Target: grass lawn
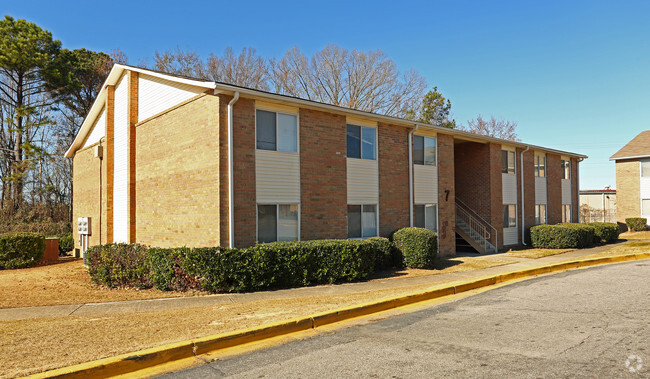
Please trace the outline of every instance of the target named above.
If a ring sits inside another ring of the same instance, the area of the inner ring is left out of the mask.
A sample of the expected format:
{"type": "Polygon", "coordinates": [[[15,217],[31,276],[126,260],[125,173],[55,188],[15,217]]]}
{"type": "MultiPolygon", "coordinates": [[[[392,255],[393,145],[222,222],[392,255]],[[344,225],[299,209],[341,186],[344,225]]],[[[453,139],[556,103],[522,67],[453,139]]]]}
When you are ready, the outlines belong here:
{"type": "Polygon", "coordinates": [[[165,292],[153,289],[149,290],[125,289],[113,290],[92,284],[87,270],[81,260],[67,260],[53,265],[11,270],[0,270],[0,308],[88,303],[133,300],[186,296],[201,294],[197,293],[165,292]]]}
{"type": "Polygon", "coordinates": [[[545,257],[564,253],[569,252],[576,249],[550,249],[532,248],[527,249],[519,250],[511,250],[504,255],[511,257],[534,259],[537,259],[545,257]]]}
{"type": "Polygon", "coordinates": [[[604,251],[586,256],[583,258],[593,258],[611,256],[632,254],[645,253],[650,252],[650,240],[643,241],[638,239],[637,241],[633,241],[604,251]]]}
{"type": "Polygon", "coordinates": [[[629,231],[624,233],[620,234],[619,238],[621,239],[634,240],[650,240],[650,231],[645,231],[635,232],[629,231]]]}

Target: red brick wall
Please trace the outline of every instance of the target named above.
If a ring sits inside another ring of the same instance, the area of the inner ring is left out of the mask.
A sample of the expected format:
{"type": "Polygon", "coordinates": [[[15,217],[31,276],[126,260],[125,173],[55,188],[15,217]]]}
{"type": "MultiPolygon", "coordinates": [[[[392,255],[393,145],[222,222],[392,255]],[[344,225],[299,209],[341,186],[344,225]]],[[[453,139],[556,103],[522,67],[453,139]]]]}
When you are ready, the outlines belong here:
{"type": "Polygon", "coordinates": [[[130,243],[136,243],[136,237],[136,166],[136,131],[135,126],[138,121],[138,106],[139,76],[138,72],[129,71],[128,77],[129,81],[129,103],[128,112],[129,128],[128,132],[129,144],[128,150],[129,158],[128,180],[129,194],[128,200],[129,218],[129,239],[130,243]]]}
{"type": "Polygon", "coordinates": [[[503,204],[502,181],[502,149],[500,144],[493,143],[489,143],[488,147],[489,151],[489,170],[490,176],[489,180],[490,202],[490,216],[489,220],[491,224],[496,230],[498,234],[498,244],[500,248],[503,244],[503,204]]]}
{"type": "MultiPolygon", "coordinates": [[[[306,240],[328,238],[347,238],[347,211],[346,120],[345,116],[301,108],[299,116],[300,128],[301,223],[301,239],[306,240]]],[[[379,149],[381,155],[381,148],[380,144],[379,149]]]]}
{"type": "Polygon", "coordinates": [[[571,158],[571,185],[572,209],[572,218],[573,222],[579,222],[579,181],[578,162],[576,158],[571,158]]]}
{"type": "Polygon", "coordinates": [[[255,151],[256,147],[255,130],[255,103],[253,99],[240,98],[234,105],[233,121],[234,131],[234,172],[234,199],[235,247],[247,247],[255,244],[256,238],[257,219],[255,163],[255,151]]]}
{"type": "Polygon", "coordinates": [[[562,219],[562,197],[561,184],[562,176],[561,157],[558,155],[549,153],[547,156],[547,197],[548,205],[547,203],[548,223],[551,224],[561,223],[562,219]]]}
{"type": "Polygon", "coordinates": [[[485,219],[489,220],[491,216],[490,192],[477,190],[479,188],[484,188],[485,184],[489,183],[490,177],[489,169],[490,165],[489,160],[489,145],[471,142],[463,142],[455,145],[454,152],[455,176],[455,188],[456,196],[459,199],[485,219]]]}
{"type": "Polygon", "coordinates": [[[379,202],[379,235],[386,237],[396,230],[400,228],[409,226],[409,179],[408,170],[409,166],[408,147],[408,128],[379,123],[378,128],[379,202]]]}
{"type": "Polygon", "coordinates": [[[455,229],[456,217],[455,196],[454,144],[454,140],[453,136],[444,134],[438,134],[438,175],[439,197],[438,201],[439,227],[438,235],[439,239],[439,255],[444,256],[455,255],[455,229]],[[446,190],[450,190],[447,198],[446,190]]]}

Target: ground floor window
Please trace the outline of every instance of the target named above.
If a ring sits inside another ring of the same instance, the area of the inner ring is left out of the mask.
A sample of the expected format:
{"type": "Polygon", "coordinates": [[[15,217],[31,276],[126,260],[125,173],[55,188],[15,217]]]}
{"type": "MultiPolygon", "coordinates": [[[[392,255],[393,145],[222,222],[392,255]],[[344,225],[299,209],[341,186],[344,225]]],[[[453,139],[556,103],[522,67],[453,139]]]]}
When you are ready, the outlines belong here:
{"type": "Polygon", "coordinates": [[[562,222],[564,223],[568,223],[572,222],[571,211],[571,204],[563,204],[562,207],[562,222]]]}
{"type": "Polygon", "coordinates": [[[426,204],[422,205],[414,205],[414,227],[424,228],[428,229],[434,232],[437,232],[437,208],[436,204],[426,204]]]}
{"type": "Polygon", "coordinates": [[[535,206],[535,224],[539,225],[542,224],[546,224],[547,222],[546,205],[544,204],[538,204],[536,205],[535,206]]]}
{"type": "Polygon", "coordinates": [[[642,210],[641,214],[644,215],[649,215],[650,213],[650,199],[642,199],[642,210]]]}
{"type": "Polygon", "coordinates": [[[257,241],[263,243],[281,241],[289,241],[298,240],[299,227],[298,216],[299,204],[258,204],[258,220],[257,241]]]}
{"type": "Polygon", "coordinates": [[[377,218],[377,204],[364,204],[362,205],[348,205],[348,238],[360,238],[375,237],[378,235],[377,226],[378,223],[377,218]]]}
{"type": "Polygon", "coordinates": [[[507,204],[509,205],[504,205],[503,222],[503,227],[506,228],[513,228],[517,226],[516,219],[516,205],[512,204],[507,204]]]}

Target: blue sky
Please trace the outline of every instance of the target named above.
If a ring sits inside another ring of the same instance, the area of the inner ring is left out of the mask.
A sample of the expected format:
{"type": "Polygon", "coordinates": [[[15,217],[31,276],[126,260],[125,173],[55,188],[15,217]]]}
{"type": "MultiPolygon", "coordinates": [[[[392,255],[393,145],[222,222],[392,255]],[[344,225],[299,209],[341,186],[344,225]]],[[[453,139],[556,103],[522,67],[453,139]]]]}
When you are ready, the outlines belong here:
{"type": "Polygon", "coordinates": [[[104,52],[118,47],[126,52],[133,65],[152,57],[155,51],[175,48],[192,49],[206,57],[210,52],[221,54],[228,45],[238,51],[244,47],[254,47],[262,57],[279,56],[296,44],[304,53],[312,53],[330,43],[362,50],[381,49],[396,61],[401,71],[414,68],[451,100],[454,118],[462,124],[479,114],[504,118],[518,122],[517,132],[524,142],[585,154],[590,157],[580,166],[580,185],[582,189],[596,189],[615,184],[614,164],[607,159],[638,133],[650,128],[650,1],[449,1],[399,2],[305,1],[114,1],[108,2],[36,1],[4,2],[1,12],[34,22],[47,29],[69,49],[82,47],[104,52]]]}

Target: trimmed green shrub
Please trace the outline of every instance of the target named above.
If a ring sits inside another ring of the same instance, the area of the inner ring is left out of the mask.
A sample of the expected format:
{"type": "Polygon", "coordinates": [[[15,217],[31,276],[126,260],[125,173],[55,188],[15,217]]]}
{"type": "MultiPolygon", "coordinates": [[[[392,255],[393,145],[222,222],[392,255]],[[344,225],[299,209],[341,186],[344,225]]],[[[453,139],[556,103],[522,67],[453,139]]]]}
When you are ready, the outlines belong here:
{"type": "Polygon", "coordinates": [[[86,257],[91,278],[93,282],[113,288],[117,287],[130,286],[141,288],[150,288],[152,284],[149,267],[147,263],[147,255],[148,247],[137,244],[114,243],[103,245],[93,246],[86,251],[86,257]]]}
{"type": "Polygon", "coordinates": [[[545,225],[539,225],[535,226],[530,229],[532,245],[537,248],[549,248],[553,249],[568,248],[585,248],[593,245],[595,234],[595,227],[584,224],[570,224],[545,225]]]}
{"type": "Polygon", "coordinates": [[[247,291],[274,288],[281,288],[366,279],[378,268],[387,267],[392,264],[392,244],[387,238],[373,238],[365,240],[326,240],[262,243],[246,249],[232,249],[219,247],[203,248],[177,248],[171,249],[153,248],[149,249],[140,245],[112,244],[94,247],[88,250],[89,271],[94,282],[111,287],[132,286],[143,288],[154,286],[161,290],[179,290],[200,289],[211,292],[247,291]]]}
{"type": "Polygon", "coordinates": [[[647,218],[626,218],[625,221],[627,226],[629,230],[636,231],[643,231],[646,229],[647,223],[647,218]]]}
{"type": "Polygon", "coordinates": [[[593,222],[586,224],[594,227],[595,234],[595,238],[598,243],[609,243],[614,242],[618,239],[620,232],[618,225],[614,223],[593,222]]]}
{"type": "Polygon", "coordinates": [[[403,257],[404,263],[407,267],[414,268],[421,268],[430,269],[434,268],[435,260],[437,253],[437,237],[436,233],[424,228],[407,227],[396,231],[393,235],[393,241],[395,246],[401,253],[403,257]]]}
{"type": "Polygon", "coordinates": [[[14,269],[28,267],[35,265],[42,259],[45,252],[45,240],[44,236],[36,233],[28,233],[19,232],[13,233],[0,234],[0,269],[14,269]]]}
{"type": "Polygon", "coordinates": [[[65,233],[58,236],[59,250],[59,255],[65,255],[70,252],[74,249],[74,241],[72,233],[65,233]]]}

